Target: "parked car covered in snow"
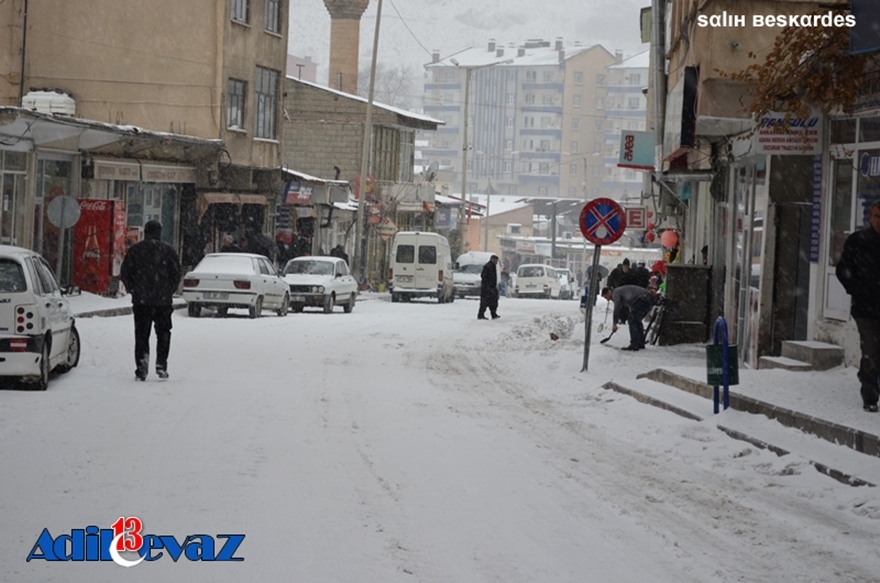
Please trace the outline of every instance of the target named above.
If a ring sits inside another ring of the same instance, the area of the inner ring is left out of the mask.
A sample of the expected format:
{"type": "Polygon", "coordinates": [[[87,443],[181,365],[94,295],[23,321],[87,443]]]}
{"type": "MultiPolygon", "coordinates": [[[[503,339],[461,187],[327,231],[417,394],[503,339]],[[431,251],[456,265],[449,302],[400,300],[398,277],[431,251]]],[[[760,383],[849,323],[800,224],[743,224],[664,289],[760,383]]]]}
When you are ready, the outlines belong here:
{"type": "Polygon", "coordinates": [[[358,288],[357,282],[350,272],[346,262],[343,258],[318,256],[305,256],[292,259],[286,265],[283,271],[283,279],[289,287],[291,309],[295,312],[302,312],[305,306],[321,307],[325,313],[330,313],[336,305],[341,304],[345,313],[350,313],[355,305],[358,288]]]}
{"type": "Polygon", "coordinates": [[[571,271],[566,268],[554,268],[560,281],[560,299],[574,299],[579,297],[578,293],[577,284],[571,271]]]}
{"type": "Polygon", "coordinates": [[[242,308],[248,310],[250,318],[257,318],[262,314],[263,308],[274,309],[279,317],[287,315],[290,297],[288,286],[265,256],[245,253],[214,253],[205,256],[194,269],[184,276],[183,297],[187,301],[189,317],[199,317],[202,308],[208,307],[216,310],[221,315],[226,315],[229,308],[242,308]]]}
{"type": "Polygon", "coordinates": [[[80,356],[80,339],[66,294],[59,286],[48,264],[39,254],[26,249],[10,246],[0,246],[0,377],[19,378],[31,388],[38,390],[47,390],[50,371],[65,373],[77,366],[80,356]]]}

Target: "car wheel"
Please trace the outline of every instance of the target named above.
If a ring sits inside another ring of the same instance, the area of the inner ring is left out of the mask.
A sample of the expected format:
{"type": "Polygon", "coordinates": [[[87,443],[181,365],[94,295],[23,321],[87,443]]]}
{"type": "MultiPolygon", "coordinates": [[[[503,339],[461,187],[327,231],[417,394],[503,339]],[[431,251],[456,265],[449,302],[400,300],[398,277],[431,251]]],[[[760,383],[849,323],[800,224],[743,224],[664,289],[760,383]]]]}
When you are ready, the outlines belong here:
{"type": "Polygon", "coordinates": [[[78,365],[81,349],[80,338],[77,330],[75,326],[71,326],[68,343],[67,358],[66,362],[57,366],[55,370],[59,373],[66,373],[78,365]]]}
{"type": "Polygon", "coordinates": [[[400,301],[399,295],[392,292],[391,297],[391,299],[392,303],[396,303],[400,301]]]}
{"type": "Polygon", "coordinates": [[[304,308],[304,304],[299,303],[295,303],[290,306],[291,310],[295,313],[302,313],[304,308]]]}
{"type": "Polygon", "coordinates": [[[441,289],[437,291],[437,296],[438,304],[442,304],[446,302],[446,292],[441,289]]]}
{"type": "Polygon", "coordinates": [[[356,294],[352,293],[350,296],[348,303],[344,305],[343,309],[345,313],[351,313],[354,308],[356,299],[356,294]]]}
{"type": "Polygon", "coordinates": [[[228,313],[228,307],[218,307],[216,311],[217,315],[224,318],[227,317],[228,313]]]}
{"type": "Polygon", "coordinates": [[[249,318],[254,319],[259,318],[262,314],[263,300],[263,296],[258,296],[253,306],[249,308],[249,318]]]}
{"type": "Polygon", "coordinates": [[[285,293],[281,305],[276,313],[280,317],[286,316],[289,310],[289,294],[285,293]]]}
{"type": "Polygon", "coordinates": [[[199,318],[201,311],[201,307],[197,304],[193,303],[189,303],[187,306],[188,317],[199,318]]]}
{"type": "Polygon", "coordinates": [[[330,314],[335,306],[335,292],[331,292],[331,294],[325,298],[323,308],[325,314],[330,314]]]}

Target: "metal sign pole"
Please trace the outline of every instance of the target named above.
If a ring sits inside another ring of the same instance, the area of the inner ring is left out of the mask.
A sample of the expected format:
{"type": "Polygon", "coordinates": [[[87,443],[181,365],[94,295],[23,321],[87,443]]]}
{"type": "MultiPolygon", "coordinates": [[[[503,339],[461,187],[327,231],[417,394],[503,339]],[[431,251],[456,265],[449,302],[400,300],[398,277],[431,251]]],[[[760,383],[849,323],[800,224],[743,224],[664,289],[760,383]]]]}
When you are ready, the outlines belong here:
{"type": "Polygon", "coordinates": [[[592,266],[590,272],[590,282],[587,291],[585,310],[585,336],[583,366],[581,372],[588,371],[590,348],[591,343],[592,315],[594,300],[598,283],[598,276],[599,262],[601,254],[601,245],[595,245],[593,254],[592,266]]]}

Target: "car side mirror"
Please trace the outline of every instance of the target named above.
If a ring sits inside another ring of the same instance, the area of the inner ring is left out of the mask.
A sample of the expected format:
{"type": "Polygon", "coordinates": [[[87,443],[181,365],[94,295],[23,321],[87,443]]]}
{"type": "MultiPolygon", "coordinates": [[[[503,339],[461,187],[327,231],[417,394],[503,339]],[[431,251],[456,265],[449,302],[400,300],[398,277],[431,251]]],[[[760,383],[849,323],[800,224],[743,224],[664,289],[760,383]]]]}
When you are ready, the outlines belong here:
{"type": "Polygon", "coordinates": [[[68,286],[61,287],[61,291],[62,295],[75,296],[81,295],[81,288],[77,286],[70,285],[68,286]]]}

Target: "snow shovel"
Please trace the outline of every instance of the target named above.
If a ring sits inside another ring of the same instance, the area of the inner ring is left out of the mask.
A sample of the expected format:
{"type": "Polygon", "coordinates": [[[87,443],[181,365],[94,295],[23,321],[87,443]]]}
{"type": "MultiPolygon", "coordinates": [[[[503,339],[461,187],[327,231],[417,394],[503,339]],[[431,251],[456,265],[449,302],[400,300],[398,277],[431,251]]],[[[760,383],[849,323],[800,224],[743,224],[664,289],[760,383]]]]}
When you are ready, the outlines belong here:
{"type": "Polygon", "coordinates": [[[607,302],[606,307],[605,320],[597,326],[597,332],[601,333],[604,329],[605,325],[606,324],[610,306],[610,302],[607,302]]]}
{"type": "Polygon", "coordinates": [[[611,338],[615,332],[615,330],[612,330],[611,334],[609,334],[609,336],[601,340],[600,339],[600,344],[604,344],[608,342],[611,338]]]}

